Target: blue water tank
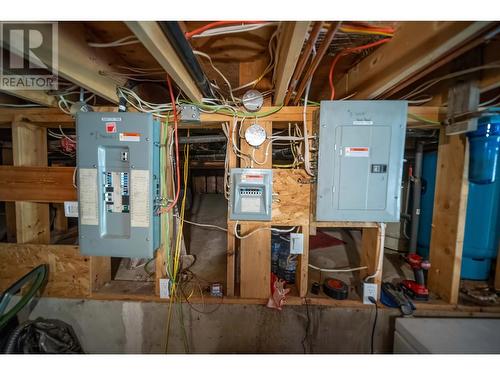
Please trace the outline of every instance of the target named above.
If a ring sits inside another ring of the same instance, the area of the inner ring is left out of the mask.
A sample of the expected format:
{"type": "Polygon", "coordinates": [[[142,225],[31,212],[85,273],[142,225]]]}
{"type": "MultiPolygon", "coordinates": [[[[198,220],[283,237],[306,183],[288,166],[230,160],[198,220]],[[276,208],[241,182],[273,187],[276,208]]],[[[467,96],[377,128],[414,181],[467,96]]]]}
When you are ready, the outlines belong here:
{"type": "MultiPolygon", "coordinates": [[[[494,183],[486,184],[476,184],[469,181],[469,186],[462,261],[461,279],[486,280],[489,276],[492,261],[497,255],[500,233],[500,180],[498,177],[494,183]]],[[[418,237],[418,253],[427,259],[429,254],[433,208],[437,159],[437,152],[424,153],[422,172],[423,184],[423,190],[421,198],[421,208],[418,237]]],[[[500,176],[500,163],[496,164],[495,174],[500,176]]]]}
{"type": "Polygon", "coordinates": [[[481,117],[478,121],[478,126],[476,131],[466,133],[469,140],[470,161],[469,164],[469,182],[480,184],[489,184],[495,182],[498,176],[497,167],[500,162],[500,116],[481,117]]]}

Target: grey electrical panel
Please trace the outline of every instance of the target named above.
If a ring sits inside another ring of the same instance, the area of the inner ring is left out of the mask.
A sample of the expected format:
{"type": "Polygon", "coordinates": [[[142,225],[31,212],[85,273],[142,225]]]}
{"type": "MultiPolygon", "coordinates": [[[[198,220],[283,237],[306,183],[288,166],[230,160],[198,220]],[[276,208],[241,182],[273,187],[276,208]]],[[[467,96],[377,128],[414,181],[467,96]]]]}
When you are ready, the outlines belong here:
{"type": "Polygon", "coordinates": [[[243,220],[270,221],[272,212],[272,170],[268,169],[232,168],[230,174],[230,220],[243,220]]]}
{"type": "Polygon", "coordinates": [[[407,101],[322,101],[320,107],[319,130],[319,144],[316,217],[317,221],[361,221],[398,222],[400,217],[400,187],[402,175],[403,157],[407,115],[407,101]]]}
{"type": "Polygon", "coordinates": [[[160,196],[159,161],[159,123],[153,120],[152,114],[136,113],[112,113],[82,112],[77,115],[76,124],[78,145],[77,150],[79,216],[79,243],[81,254],[123,257],[153,257],[154,250],[159,246],[160,228],[157,203],[160,196]]]}

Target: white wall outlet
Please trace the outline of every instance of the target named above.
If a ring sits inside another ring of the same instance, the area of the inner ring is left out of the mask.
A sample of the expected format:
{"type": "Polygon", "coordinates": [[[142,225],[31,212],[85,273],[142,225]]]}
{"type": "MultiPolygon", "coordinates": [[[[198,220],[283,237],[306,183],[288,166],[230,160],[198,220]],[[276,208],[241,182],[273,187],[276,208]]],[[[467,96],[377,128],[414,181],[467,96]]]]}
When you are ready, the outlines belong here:
{"type": "Polygon", "coordinates": [[[68,217],[78,217],[78,202],[76,201],[66,201],[64,202],[64,206],[65,216],[68,217]]]}
{"type": "Polygon", "coordinates": [[[373,297],[377,302],[378,298],[378,285],[374,283],[365,283],[367,282],[363,283],[363,304],[372,304],[368,297],[373,297]]]}
{"type": "Polygon", "coordinates": [[[163,278],[159,280],[160,292],[160,298],[164,299],[168,299],[169,297],[169,279],[167,278],[163,278]]]}
{"type": "Polygon", "coordinates": [[[290,233],[290,254],[303,254],[303,245],[304,237],[303,233],[290,233]]]}

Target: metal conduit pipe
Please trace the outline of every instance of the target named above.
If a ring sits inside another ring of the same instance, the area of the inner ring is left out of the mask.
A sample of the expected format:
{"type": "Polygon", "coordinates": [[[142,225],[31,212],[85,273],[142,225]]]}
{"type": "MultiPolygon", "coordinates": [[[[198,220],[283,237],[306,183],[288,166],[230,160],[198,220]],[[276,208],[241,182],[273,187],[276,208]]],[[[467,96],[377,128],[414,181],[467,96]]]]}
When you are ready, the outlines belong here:
{"type": "Polygon", "coordinates": [[[416,146],[415,161],[415,165],[413,179],[413,197],[411,217],[411,227],[409,249],[409,253],[416,253],[417,249],[417,244],[419,224],[420,210],[421,203],[422,175],[423,147],[423,142],[418,142],[416,146]]]}
{"type": "Polygon", "coordinates": [[[178,142],[180,144],[192,144],[209,143],[226,142],[228,138],[224,135],[203,135],[201,136],[200,136],[179,137],[178,142]]]}

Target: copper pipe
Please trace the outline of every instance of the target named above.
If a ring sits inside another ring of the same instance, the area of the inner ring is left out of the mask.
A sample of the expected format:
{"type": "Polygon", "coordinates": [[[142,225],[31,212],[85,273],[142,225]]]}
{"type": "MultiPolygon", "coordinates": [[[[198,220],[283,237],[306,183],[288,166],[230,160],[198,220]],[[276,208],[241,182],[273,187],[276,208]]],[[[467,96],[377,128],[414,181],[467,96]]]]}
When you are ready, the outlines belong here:
{"type": "Polygon", "coordinates": [[[314,74],[327,51],[337,32],[340,27],[341,22],[332,22],[328,31],[316,55],[310,65],[300,84],[292,104],[297,105],[302,95],[309,80],[314,74]]]}
{"type": "Polygon", "coordinates": [[[314,25],[310,34],[307,42],[303,52],[299,59],[294,72],[290,81],[290,83],[284,102],[285,107],[289,103],[291,96],[298,82],[308,60],[311,54],[313,48],[317,40],[323,25],[323,21],[317,21],[314,25]]]}

